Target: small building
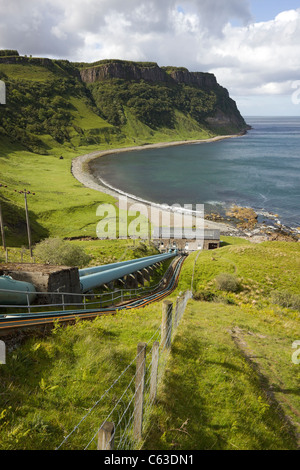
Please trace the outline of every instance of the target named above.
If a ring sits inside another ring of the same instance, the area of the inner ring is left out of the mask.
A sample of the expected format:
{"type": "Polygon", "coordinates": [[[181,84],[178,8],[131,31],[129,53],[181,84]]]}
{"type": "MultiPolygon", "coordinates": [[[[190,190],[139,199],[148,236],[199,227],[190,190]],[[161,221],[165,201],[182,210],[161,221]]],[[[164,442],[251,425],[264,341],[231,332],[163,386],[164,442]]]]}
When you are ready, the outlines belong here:
{"type": "Polygon", "coordinates": [[[212,250],[220,247],[220,230],[212,229],[204,229],[202,237],[198,238],[195,237],[195,233],[191,230],[185,230],[183,234],[181,230],[174,228],[163,229],[165,228],[155,228],[153,234],[153,242],[158,249],[162,252],[167,251],[170,249],[177,249],[182,252],[189,253],[199,250],[212,250]]]}

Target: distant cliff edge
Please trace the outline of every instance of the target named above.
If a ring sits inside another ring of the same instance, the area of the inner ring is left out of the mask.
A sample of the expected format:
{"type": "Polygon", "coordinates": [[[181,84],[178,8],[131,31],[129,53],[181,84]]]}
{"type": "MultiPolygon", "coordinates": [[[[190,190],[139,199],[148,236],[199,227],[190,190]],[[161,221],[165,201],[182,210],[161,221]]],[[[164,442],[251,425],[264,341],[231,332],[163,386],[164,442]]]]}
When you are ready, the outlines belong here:
{"type": "MultiPolygon", "coordinates": [[[[228,90],[218,84],[217,80],[214,74],[201,72],[191,72],[187,69],[182,67],[159,67],[157,63],[139,62],[134,62],[118,60],[105,60],[90,64],[79,64],[81,80],[87,84],[93,84],[110,80],[139,81],[145,81],[152,85],[159,84],[169,88],[176,85],[194,88],[201,90],[205,93],[214,93],[217,98],[213,109],[209,109],[208,113],[203,113],[202,119],[210,128],[215,130],[232,126],[235,131],[245,132],[250,128],[241,115],[234,101],[230,98],[228,90]]],[[[177,87],[179,94],[181,90],[177,87]]]]}
{"type": "Polygon", "coordinates": [[[68,146],[75,148],[92,145],[113,145],[117,147],[125,144],[134,145],[170,141],[203,139],[219,135],[238,134],[246,132],[249,128],[240,113],[234,100],[230,98],[228,91],[218,83],[215,76],[211,73],[191,72],[184,67],[160,66],[153,62],[135,62],[109,59],[91,63],[73,63],[66,60],[58,60],[19,55],[18,51],[12,50],[0,50],[0,80],[5,81],[7,92],[7,104],[1,107],[0,124],[0,133],[11,141],[20,143],[28,150],[38,153],[51,153],[50,141],[52,146],[68,146]]]}

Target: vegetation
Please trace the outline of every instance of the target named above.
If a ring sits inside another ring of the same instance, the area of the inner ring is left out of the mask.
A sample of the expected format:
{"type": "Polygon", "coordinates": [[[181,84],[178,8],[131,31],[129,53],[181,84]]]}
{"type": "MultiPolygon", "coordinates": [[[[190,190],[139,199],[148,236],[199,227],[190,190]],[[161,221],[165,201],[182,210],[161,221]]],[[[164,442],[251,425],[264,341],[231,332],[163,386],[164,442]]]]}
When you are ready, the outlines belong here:
{"type": "MultiPolygon", "coordinates": [[[[291,293],[299,290],[299,280],[293,267],[299,260],[298,244],[280,242],[251,244],[244,240],[226,237],[226,246],[212,252],[201,252],[196,264],[194,290],[199,291],[201,287],[224,296],[223,301],[215,297],[213,301],[190,300],[175,336],[165,374],[158,391],[158,400],[146,430],[143,449],[170,450],[194,450],[198,449],[231,450],[274,450],[297,449],[298,416],[300,407],[299,394],[299,365],[292,363],[293,343],[299,336],[299,314],[296,310],[272,303],[275,299],[267,297],[276,289],[291,293]],[[233,274],[241,281],[241,290],[236,292],[218,291],[214,280],[221,271],[233,274]],[[276,269],[285,274],[278,279],[276,269]],[[234,300],[230,305],[225,298],[234,300]]],[[[67,327],[56,326],[48,336],[31,337],[22,344],[13,345],[7,356],[7,365],[0,368],[0,448],[5,449],[54,449],[72,429],[130,363],[135,356],[137,342],[150,340],[161,323],[161,302],[146,307],[109,317],[101,317],[93,321],[81,321],[67,327]]],[[[134,373],[134,365],[129,368],[113,394],[112,400],[96,408],[85,425],[76,433],[64,448],[81,449],[87,443],[87,438],[111,409],[134,373]]],[[[180,291],[190,288],[194,263],[196,254],[192,254],[185,261],[178,288],[170,298],[174,301],[180,291]]],[[[144,244],[128,248],[126,255],[134,251],[145,255],[144,244]]],[[[91,242],[73,241],[86,247],[91,242]]]]}
{"type": "MultiPolygon", "coordinates": [[[[241,239],[223,237],[223,248],[201,252],[194,269],[196,252],[185,261],[178,288],[171,298],[175,301],[179,292],[191,288],[193,270],[194,300],[190,302],[174,342],[165,377],[160,387],[157,405],[143,444],[145,449],[295,449],[299,447],[296,435],[299,412],[299,365],[291,362],[292,344],[299,335],[299,244],[280,242],[253,244],[241,239]]],[[[15,57],[13,63],[0,62],[0,78],[6,82],[9,100],[7,106],[1,106],[0,125],[1,201],[10,261],[28,261],[24,199],[19,192],[25,188],[36,194],[28,196],[29,214],[34,244],[45,238],[66,239],[55,247],[56,252],[62,247],[72,256],[63,262],[78,264],[83,253],[82,264],[98,265],[156,253],[154,246],[129,240],[96,240],[97,210],[100,203],[116,203],[115,198],[84,187],[71,175],[71,162],[76,156],[97,150],[163,141],[205,138],[216,132],[204,125],[204,118],[212,113],[216,105],[225,112],[232,112],[231,105],[221,89],[208,92],[183,84],[177,86],[115,79],[87,86],[80,81],[78,73],[86,64],[15,57]]],[[[8,344],[7,366],[0,366],[0,449],[54,449],[135,356],[137,342],[149,340],[160,325],[161,307],[159,303],[145,308],[64,327],[57,325],[49,335],[24,337],[24,342],[8,344]]],[[[97,429],[111,402],[91,417],[87,428],[97,429]]],[[[86,428],[67,446],[73,449],[83,448],[86,428]]],[[[122,394],[127,379],[134,374],[131,366],[115,393],[122,394]]],[[[241,223],[251,220],[251,215],[238,212],[241,223]]],[[[51,263],[39,250],[46,242],[35,249],[40,258],[51,263]]]]}
{"type": "Polygon", "coordinates": [[[90,260],[90,256],[87,255],[82,247],[70,244],[60,239],[56,238],[47,238],[35,246],[34,254],[36,258],[36,261],[46,264],[56,265],[75,266],[82,267],[88,264],[90,260]]]}
{"type": "Polygon", "coordinates": [[[149,449],[173,451],[194,450],[296,450],[300,444],[297,440],[299,408],[299,366],[291,362],[293,340],[299,330],[299,321],[285,319],[258,311],[254,314],[235,306],[192,300],[187,308],[172,347],[172,354],[167,366],[167,370],[159,392],[159,398],[151,419],[150,428],[145,440],[144,448],[149,449]]]}
{"type": "MultiPolygon", "coordinates": [[[[217,131],[207,125],[205,118],[215,113],[216,109],[225,107],[229,116],[236,112],[232,107],[232,102],[222,87],[206,90],[184,84],[112,79],[87,85],[80,78],[80,70],[89,66],[104,66],[111,61],[101,61],[95,64],[73,64],[68,61],[16,56],[6,61],[4,55],[0,62],[0,80],[5,81],[7,92],[7,104],[1,106],[0,121],[0,139],[1,183],[9,189],[0,191],[7,242],[10,246],[21,246],[26,244],[26,222],[23,202],[17,192],[27,187],[38,196],[30,199],[29,204],[33,241],[37,242],[46,237],[62,237],[95,236],[96,209],[100,202],[115,203],[114,199],[98,192],[88,190],[74,180],[70,173],[71,160],[78,155],[109,148],[125,147],[167,141],[200,139],[213,137],[217,131]]],[[[158,66],[154,63],[135,63],[120,61],[113,61],[119,64],[151,69],[158,66]]],[[[218,133],[239,131],[233,124],[231,129],[217,129],[218,133]]]]}
{"type": "Polygon", "coordinates": [[[19,54],[17,50],[13,50],[4,49],[0,50],[0,57],[17,56],[19,56],[19,54]]]}
{"type": "Polygon", "coordinates": [[[182,84],[175,86],[162,83],[154,84],[143,80],[139,82],[116,79],[111,79],[89,85],[97,106],[102,112],[104,117],[113,125],[120,126],[126,123],[126,116],[125,109],[127,109],[140,121],[153,129],[157,129],[163,126],[173,128],[175,119],[175,109],[191,117],[197,122],[205,127],[204,119],[214,111],[217,99],[214,91],[206,92],[198,88],[182,84]]]}

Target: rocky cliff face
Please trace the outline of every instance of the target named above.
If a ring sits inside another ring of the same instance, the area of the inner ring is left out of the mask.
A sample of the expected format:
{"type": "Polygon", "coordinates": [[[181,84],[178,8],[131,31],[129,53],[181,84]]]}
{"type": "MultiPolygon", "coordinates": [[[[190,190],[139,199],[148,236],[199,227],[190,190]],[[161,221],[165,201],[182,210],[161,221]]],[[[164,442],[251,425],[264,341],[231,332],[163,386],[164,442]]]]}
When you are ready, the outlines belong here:
{"type": "Polygon", "coordinates": [[[209,73],[195,72],[190,72],[186,70],[175,69],[169,72],[170,77],[177,83],[183,83],[192,86],[196,86],[200,88],[214,88],[218,86],[216,78],[213,74],[209,73]]]}
{"type": "Polygon", "coordinates": [[[114,78],[128,80],[144,80],[152,82],[164,82],[168,81],[168,76],[157,64],[147,67],[140,66],[130,63],[115,61],[117,62],[110,62],[102,65],[92,66],[84,69],[80,71],[82,81],[86,83],[93,83],[97,81],[102,81],[108,79],[114,78]]]}
{"type": "Polygon", "coordinates": [[[190,72],[186,69],[178,68],[161,68],[156,64],[146,65],[123,61],[113,61],[111,62],[88,67],[81,70],[80,73],[82,81],[86,83],[92,83],[114,78],[129,80],[143,80],[151,82],[169,83],[173,82],[182,83],[193,86],[197,86],[201,88],[213,88],[218,86],[216,78],[213,74],[209,73],[195,72],[190,72]]]}

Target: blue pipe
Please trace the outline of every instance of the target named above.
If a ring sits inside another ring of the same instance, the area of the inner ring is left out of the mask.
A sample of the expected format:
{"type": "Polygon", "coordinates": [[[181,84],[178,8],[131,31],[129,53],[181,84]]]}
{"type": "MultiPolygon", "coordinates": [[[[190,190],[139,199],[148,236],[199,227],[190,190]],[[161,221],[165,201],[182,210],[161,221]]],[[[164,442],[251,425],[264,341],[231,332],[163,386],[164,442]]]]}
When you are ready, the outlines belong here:
{"type": "Polygon", "coordinates": [[[157,263],[164,261],[178,254],[175,252],[165,254],[159,255],[147,259],[143,259],[138,260],[134,263],[124,265],[124,266],[112,268],[105,271],[96,273],[81,277],[80,278],[81,289],[84,294],[94,288],[110,282],[116,280],[157,263]]]}
{"type": "Polygon", "coordinates": [[[17,281],[10,277],[11,276],[0,276],[0,288],[10,292],[4,292],[0,291],[0,305],[27,305],[29,300],[30,305],[35,299],[36,297],[36,290],[34,286],[30,283],[21,281],[17,281]]]}
{"type": "Polygon", "coordinates": [[[107,270],[132,264],[137,262],[138,261],[142,260],[153,259],[160,255],[157,254],[156,255],[152,255],[147,257],[120,262],[112,263],[104,265],[91,267],[87,268],[79,269],[79,277],[81,277],[99,272],[102,272],[107,270]]]}

